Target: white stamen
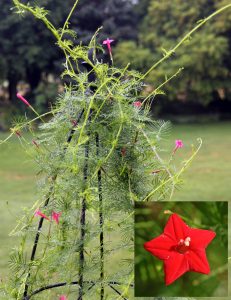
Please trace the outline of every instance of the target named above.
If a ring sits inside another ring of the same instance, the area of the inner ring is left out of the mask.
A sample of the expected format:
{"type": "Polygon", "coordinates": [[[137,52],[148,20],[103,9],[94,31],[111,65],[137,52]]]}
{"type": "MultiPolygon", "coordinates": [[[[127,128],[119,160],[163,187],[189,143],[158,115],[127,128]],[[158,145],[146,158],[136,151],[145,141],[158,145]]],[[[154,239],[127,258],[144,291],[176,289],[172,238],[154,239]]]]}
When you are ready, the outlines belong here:
{"type": "Polygon", "coordinates": [[[184,242],[185,246],[189,246],[190,244],[191,238],[189,237],[187,237],[184,242]]]}

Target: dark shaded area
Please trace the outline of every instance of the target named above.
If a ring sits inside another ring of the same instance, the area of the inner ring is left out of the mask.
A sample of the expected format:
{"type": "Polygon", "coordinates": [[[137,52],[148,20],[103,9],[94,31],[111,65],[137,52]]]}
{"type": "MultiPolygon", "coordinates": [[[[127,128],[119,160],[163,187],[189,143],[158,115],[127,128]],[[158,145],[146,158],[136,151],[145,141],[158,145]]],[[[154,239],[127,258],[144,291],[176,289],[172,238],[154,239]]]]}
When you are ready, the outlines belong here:
{"type": "MultiPolygon", "coordinates": [[[[221,7],[228,4],[228,0],[217,1],[209,1],[201,0],[196,3],[182,0],[167,0],[161,3],[151,0],[80,0],[77,7],[70,20],[69,28],[77,32],[76,38],[66,36],[65,38],[72,39],[75,46],[80,43],[87,44],[97,29],[102,26],[97,38],[99,44],[108,37],[114,39],[113,52],[115,64],[121,66],[131,62],[131,68],[144,72],[155,62],[163,56],[163,48],[169,50],[185,34],[193,28],[198,20],[202,19],[221,7]]],[[[231,118],[231,107],[230,103],[231,95],[230,83],[231,49],[231,18],[228,10],[212,20],[195,35],[189,43],[185,43],[166,63],[160,66],[148,76],[147,81],[150,85],[147,89],[153,89],[164,81],[165,75],[170,76],[180,67],[185,67],[182,74],[164,87],[165,96],[157,96],[153,103],[153,110],[154,116],[170,119],[177,122],[200,122],[225,120],[231,118]]],[[[25,113],[25,106],[16,99],[16,92],[21,91],[39,113],[45,112],[56,100],[57,95],[63,91],[63,81],[59,80],[63,69],[64,58],[52,35],[43,24],[30,15],[20,16],[16,12],[11,1],[4,1],[1,6],[0,19],[0,130],[7,129],[10,125],[9,120],[25,113]]],[[[62,27],[73,4],[74,0],[40,0],[39,5],[50,11],[49,17],[52,23],[58,28],[62,27]]],[[[107,57],[107,52],[98,54],[99,59],[107,57]]],[[[39,4],[33,0],[31,4],[39,4]]]]}
{"type": "Polygon", "coordinates": [[[152,108],[153,115],[161,118],[168,119],[176,123],[194,123],[196,122],[201,123],[213,121],[223,121],[231,119],[231,101],[222,101],[218,99],[215,99],[206,105],[196,102],[188,101],[184,102],[176,101],[169,101],[166,96],[159,96],[154,100],[152,108]]]}
{"type": "MultiPolygon", "coordinates": [[[[27,13],[23,18],[14,12],[16,12],[11,1],[6,1],[1,5],[0,16],[0,37],[1,41],[0,48],[0,84],[7,81],[8,85],[4,88],[1,88],[0,101],[1,111],[6,111],[9,106],[14,110],[24,111],[24,106],[16,99],[16,91],[22,88],[24,95],[30,99],[30,103],[36,107],[40,112],[46,111],[49,105],[54,102],[59,91],[58,86],[63,84],[58,78],[63,70],[64,57],[57,47],[55,39],[42,23],[37,20],[32,16],[27,13]],[[23,87],[18,87],[21,81],[23,87]]],[[[128,39],[136,39],[137,33],[136,29],[137,21],[136,14],[130,1],[114,0],[102,0],[100,1],[80,1],[78,6],[70,21],[70,27],[77,32],[77,38],[66,37],[72,39],[74,44],[88,44],[92,36],[99,27],[103,26],[98,38],[99,43],[110,35],[116,42],[128,39]]],[[[53,24],[58,28],[62,27],[71,9],[74,2],[71,0],[63,1],[59,0],[55,1],[51,0],[45,1],[44,0],[39,2],[40,7],[44,6],[47,10],[51,12],[49,17],[53,24]]],[[[30,1],[31,5],[37,2],[30,1]]]]}

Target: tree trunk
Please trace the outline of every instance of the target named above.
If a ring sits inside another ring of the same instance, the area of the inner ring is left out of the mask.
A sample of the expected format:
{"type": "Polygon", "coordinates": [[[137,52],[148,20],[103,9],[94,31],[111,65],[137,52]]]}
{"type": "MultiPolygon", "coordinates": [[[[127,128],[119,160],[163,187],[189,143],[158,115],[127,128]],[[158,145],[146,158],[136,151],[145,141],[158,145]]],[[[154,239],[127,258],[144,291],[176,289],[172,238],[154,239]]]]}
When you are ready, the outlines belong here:
{"type": "Polygon", "coordinates": [[[18,77],[16,73],[12,70],[10,70],[8,75],[7,78],[7,79],[9,83],[8,91],[9,93],[9,100],[13,105],[17,105],[15,104],[18,103],[17,96],[16,98],[17,90],[18,77]]]}
{"type": "Polygon", "coordinates": [[[27,68],[26,73],[28,82],[29,82],[31,89],[31,93],[33,94],[35,89],[37,88],[40,82],[41,78],[41,73],[40,69],[32,65],[32,66],[29,67],[31,68],[27,68]]]}

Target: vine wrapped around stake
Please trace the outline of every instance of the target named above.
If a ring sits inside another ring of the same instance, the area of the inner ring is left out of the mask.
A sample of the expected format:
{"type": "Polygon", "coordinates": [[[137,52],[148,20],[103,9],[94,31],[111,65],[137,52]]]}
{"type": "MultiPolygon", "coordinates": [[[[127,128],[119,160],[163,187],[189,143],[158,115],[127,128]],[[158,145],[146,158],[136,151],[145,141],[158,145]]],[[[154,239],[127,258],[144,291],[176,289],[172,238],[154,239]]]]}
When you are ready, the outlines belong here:
{"type": "MultiPolygon", "coordinates": [[[[20,132],[19,140],[25,148],[29,147],[25,138],[22,139],[23,129],[29,128],[34,140],[39,141],[39,151],[36,151],[36,161],[40,169],[41,178],[38,195],[41,202],[36,204],[46,216],[51,216],[53,211],[61,211],[60,220],[56,223],[42,217],[39,221],[39,226],[35,225],[36,220],[33,216],[34,208],[26,213],[13,233],[22,235],[20,247],[11,253],[11,266],[14,271],[12,282],[6,289],[11,298],[29,300],[36,295],[36,299],[54,299],[60,294],[65,294],[72,299],[112,299],[117,294],[120,299],[131,299],[133,283],[133,202],[138,201],[162,200],[172,198],[176,185],[180,184],[180,176],[189,165],[201,146],[201,140],[197,149],[192,151],[192,155],[178,172],[174,171],[172,151],[169,159],[163,160],[161,153],[161,141],[169,133],[169,123],[151,119],[149,98],[161,92],[158,87],[150,96],[142,97],[145,76],[159,64],[157,63],[144,75],[126,68],[120,69],[109,64],[96,60],[96,34],[87,46],[74,45],[74,41],[68,38],[71,32],[68,28],[69,21],[78,1],[76,1],[62,29],[56,29],[47,17],[47,11],[40,7],[22,3],[18,0],[13,1],[19,13],[29,12],[42,21],[55,37],[66,58],[64,76],[71,78],[71,86],[65,86],[65,92],[59,96],[56,106],[50,113],[52,117],[49,121],[40,125],[40,134],[33,132],[30,126],[32,121],[26,121],[16,125],[12,130],[12,134],[20,132]],[[87,72],[75,72],[76,66],[84,60],[87,72]],[[29,260],[27,256],[28,248],[32,243],[32,252],[29,260]]],[[[181,45],[184,39],[160,61],[166,59],[181,45]]],[[[170,78],[165,80],[161,87],[177,75],[181,69],[170,78]]],[[[212,17],[224,10],[220,9],[212,17]]],[[[200,28],[205,21],[195,28],[200,28]]]]}

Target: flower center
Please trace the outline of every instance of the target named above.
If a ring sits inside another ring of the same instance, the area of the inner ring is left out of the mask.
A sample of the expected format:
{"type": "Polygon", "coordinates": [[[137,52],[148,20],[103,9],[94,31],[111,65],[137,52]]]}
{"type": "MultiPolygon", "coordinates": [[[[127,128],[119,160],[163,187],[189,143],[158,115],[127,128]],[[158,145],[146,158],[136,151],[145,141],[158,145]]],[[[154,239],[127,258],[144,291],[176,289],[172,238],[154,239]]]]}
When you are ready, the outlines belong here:
{"type": "Polygon", "coordinates": [[[181,239],[180,240],[178,243],[178,244],[175,249],[178,252],[182,254],[183,254],[188,251],[190,244],[191,239],[190,237],[186,237],[185,240],[181,239]]]}

